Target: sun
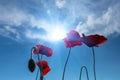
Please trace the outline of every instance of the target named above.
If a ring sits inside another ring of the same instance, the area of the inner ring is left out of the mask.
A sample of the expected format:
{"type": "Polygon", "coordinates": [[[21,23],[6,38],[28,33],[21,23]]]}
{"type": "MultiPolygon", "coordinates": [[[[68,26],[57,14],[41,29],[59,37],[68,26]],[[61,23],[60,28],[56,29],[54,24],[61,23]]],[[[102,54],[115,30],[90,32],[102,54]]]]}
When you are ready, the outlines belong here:
{"type": "Polygon", "coordinates": [[[66,30],[63,28],[56,28],[54,29],[53,29],[49,35],[50,35],[50,40],[53,41],[59,41],[63,39],[64,39],[64,38],[66,35],[66,30]]]}

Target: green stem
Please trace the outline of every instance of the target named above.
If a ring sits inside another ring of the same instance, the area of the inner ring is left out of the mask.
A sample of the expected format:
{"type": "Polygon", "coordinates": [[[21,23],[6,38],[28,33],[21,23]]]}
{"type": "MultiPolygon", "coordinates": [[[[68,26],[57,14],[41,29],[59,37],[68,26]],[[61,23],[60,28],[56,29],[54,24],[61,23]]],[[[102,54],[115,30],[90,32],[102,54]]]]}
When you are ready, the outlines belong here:
{"type": "Polygon", "coordinates": [[[79,80],[81,80],[82,74],[82,70],[85,69],[86,71],[87,80],[89,80],[89,78],[88,71],[86,66],[82,66],[80,71],[80,75],[79,80]]]}
{"type": "Polygon", "coordinates": [[[62,80],[64,80],[65,72],[67,64],[69,59],[71,49],[70,47],[69,51],[66,61],[64,67],[62,78],[62,80]]]}
{"type": "MultiPolygon", "coordinates": [[[[43,80],[42,67],[41,65],[40,70],[40,80],[43,80]]],[[[38,61],[41,61],[42,59],[42,54],[40,58],[39,54],[38,53],[38,61]]],[[[36,75],[36,80],[37,80],[39,71],[39,68],[36,75]]]]}
{"type": "Polygon", "coordinates": [[[32,56],[33,52],[33,49],[36,47],[32,47],[31,52],[30,58],[32,59],[33,55],[32,56]]]}
{"type": "Polygon", "coordinates": [[[41,59],[38,53],[38,61],[41,61],[41,59]]]}
{"type": "MultiPolygon", "coordinates": [[[[43,78],[42,68],[43,69],[41,65],[40,68],[40,74],[41,72],[40,76],[40,80],[43,80],[44,76],[43,78]]],[[[41,54],[40,60],[42,60],[42,56],[41,54]]]]}
{"type": "Polygon", "coordinates": [[[93,68],[94,76],[94,80],[96,80],[96,61],[94,49],[92,46],[93,58],[93,68]]]}
{"type": "Polygon", "coordinates": [[[39,72],[39,68],[36,75],[36,80],[37,80],[39,72]]]}

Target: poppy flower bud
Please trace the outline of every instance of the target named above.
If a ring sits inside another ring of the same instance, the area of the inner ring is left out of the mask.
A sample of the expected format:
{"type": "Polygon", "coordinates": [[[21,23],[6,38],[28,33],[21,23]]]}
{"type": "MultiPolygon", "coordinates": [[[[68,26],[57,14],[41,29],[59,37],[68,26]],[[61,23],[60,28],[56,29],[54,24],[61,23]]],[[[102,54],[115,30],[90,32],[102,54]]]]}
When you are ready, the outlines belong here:
{"type": "Polygon", "coordinates": [[[33,59],[31,58],[28,62],[28,67],[30,72],[33,72],[34,71],[36,66],[35,67],[35,63],[33,59]]]}

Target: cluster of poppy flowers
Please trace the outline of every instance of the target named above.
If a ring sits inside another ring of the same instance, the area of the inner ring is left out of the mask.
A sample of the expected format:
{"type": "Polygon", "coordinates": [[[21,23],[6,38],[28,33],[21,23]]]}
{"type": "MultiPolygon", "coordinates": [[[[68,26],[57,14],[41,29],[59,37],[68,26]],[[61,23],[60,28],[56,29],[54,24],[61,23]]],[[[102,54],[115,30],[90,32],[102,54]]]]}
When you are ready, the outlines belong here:
{"type": "Polygon", "coordinates": [[[36,64],[38,66],[41,73],[42,78],[44,76],[51,70],[49,66],[47,61],[45,60],[38,59],[38,62],[34,62],[33,57],[32,59],[32,54],[38,55],[38,58],[40,53],[42,57],[42,55],[44,55],[48,57],[52,56],[53,52],[54,51],[50,48],[46,46],[38,44],[37,46],[36,44],[36,46],[32,48],[31,53],[31,57],[29,61],[28,66],[29,69],[32,73],[35,69],[36,64]]]}
{"type": "Polygon", "coordinates": [[[99,45],[104,43],[107,39],[103,36],[97,34],[93,35],[86,36],[83,34],[81,35],[83,35],[81,38],[78,32],[74,30],[71,30],[68,34],[67,32],[67,36],[68,37],[64,38],[64,42],[65,42],[67,48],[70,48],[76,46],[81,46],[82,44],[82,42],[88,46],[88,47],[92,47],[96,46],[97,47],[99,45]]]}
{"type": "MultiPolygon", "coordinates": [[[[64,77],[66,66],[67,63],[70,55],[70,51],[72,47],[77,46],[81,46],[82,44],[83,43],[87,45],[88,47],[92,47],[93,54],[93,68],[94,76],[94,80],[96,80],[96,76],[95,65],[95,57],[94,48],[93,47],[97,47],[101,44],[102,44],[107,41],[107,40],[108,39],[103,36],[98,34],[86,36],[83,34],[82,33],[82,38],[77,31],[73,30],[71,30],[68,34],[67,32],[67,37],[64,38],[64,41],[67,48],[70,48],[68,56],[66,60],[66,62],[64,68],[62,80],[64,80],[64,77]]],[[[86,66],[82,66],[81,69],[85,68],[86,70],[87,71],[87,67],[86,66]]],[[[81,71],[80,73],[80,80],[81,80],[81,71]]],[[[88,76],[87,77],[88,80],[89,80],[88,76]]],[[[87,74],[88,75],[88,71],[87,73],[86,71],[87,74]]]]}
{"type": "MultiPolygon", "coordinates": [[[[94,35],[84,36],[86,35],[82,34],[82,38],[77,31],[73,30],[71,30],[68,34],[67,32],[67,37],[64,38],[65,45],[68,49],[69,48],[76,46],[81,46],[82,44],[83,43],[87,45],[89,47],[97,47],[101,44],[102,44],[107,40],[104,36],[96,34],[94,35]]],[[[53,52],[54,51],[50,48],[46,46],[38,44],[38,46],[37,44],[34,48],[33,46],[31,53],[32,51],[31,56],[31,58],[30,58],[28,66],[30,71],[33,72],[35,68],[36,64],[38,66],[40,70],[42,75],[44,76],[45,75],[51,70],[49,66],[47,61],[43,60],[39,60],[39,61],[35,63],[32,57],[32,54],[39,55],[39,54],[44,55],[48,57],[52,56],[53,52]]],[[[65,71],[63,71],[63,80],[64,80],[64,73],[65,71]]],[[[65,70],[66,65],[65,67],[64,65],[64,70],[65,70]]],[[[67,65],[67,62],[66,63],[67,65]]]]}

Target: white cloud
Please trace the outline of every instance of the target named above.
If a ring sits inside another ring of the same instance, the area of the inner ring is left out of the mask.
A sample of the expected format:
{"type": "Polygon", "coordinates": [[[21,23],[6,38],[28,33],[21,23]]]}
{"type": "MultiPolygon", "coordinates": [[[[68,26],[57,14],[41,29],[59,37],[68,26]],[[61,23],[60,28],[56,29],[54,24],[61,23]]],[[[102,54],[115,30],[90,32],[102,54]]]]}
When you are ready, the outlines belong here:
{"type": "Polygon", "coordinates": [[[24,31],[26,32],[24,33],[27,38],[32,39],[44,39],[42,40],[46,39],[45,36],[44,36],[39,33],[35,33],[30,30],[26,30],[28,31],[24,31]]]}
{"type": "MultiPolygon", "coordinates": [[[[64,26],[60,24],[51,24],[47,23],[46,22],[47,26],[49,26],[47,29],[43,28],[46,30],[46,34],[42,34],[39,32],[34,32],[33,30],[29,29],[27,29],[24,33],[27,38],[30,39],[42,40],[48,42],[58,41],[62,39],[64,38],[62,37],[65,37],[67,32],[68,32],[64,26]],[[51,26],[52,26],[52,27],[51,28],[51,26]]],[[[38,28],[38,30],[39,30],[39,29],[38,28]]]]}
{"type": "Polygon", "coordinates": [[[119,8],[120,10],[120,5],[119,4],[111,7],[110,7],[105,11],[104,12],[101,16],[97,17],[96,18],[96,14],[88,15],[87,20],[86,18],[86,22],[79,24],[78,25],[76,28],[76,31],[77,29],[80,33],[91,34],[96,33],[106,35],[104,36],[108,36],[115,33],[120,33],[120,22],[119,24],[120,18],[120,13],[119,8]]]}
{"type": "Polygon", "coordinates": [[[74,20],[75,18],[82,17],[86,18],[86,17],[88,14],[91,14],[90,10],[91,11],[90,8],[87,5],[90,5],[91,3],[89,0],[86,1],[86,0],[68,0],[68,1],[66,1],[66,5],[63,6],[66,8],[69,12],[71,14],[70,17],[72,17],[74,20]],[[87,5],[86,4],[87,4],[87,5]]]}
{"type": "Polygon", "coordinates": [[[11,38],[12,39],[16,40],[20,39],[20,35],[18,31],[10,26],[4,26],[4,28],[0,29],[0,35],[11,38]],[[11,35],[12,33],[12,37],[11,35]]]}
{"type": "Polygon", "coordinates": [[[63,8],[66,3],[66,0],[56,0],[56,2],[55,2],[57,7],[59,8],[63,8]]]}
{"type": "Polygon", "coordinates": [[[26,20],[27,20],[28,16],[27,14],[26,14],[22,11],[16,8],[5,7],[0,5],[0,12],[1,10],[0,15],[0,21],[2,21],[4,23],[11,25],[19,26],[20,25],[26,20]]]}
{"type": "MultiPolygon", "coordinates": [[[[15,8],[5,7],[0,5],[0,12],[1,10],[0,15],[0,26],[1,24],[0,31],[0,35],[13,39],[20,39],[20,35],[23,35],[21,34],[26,32],[23,31],[25,31],[33,28],[37,28],[39,30],[41,28],[48,32],[48,30],[49,32],[51,28],[52,30],[50,23],[45,20],[41,19],[37,19],[35,16],[25,12],[26,11],[21,10],[17,8],[15,8]],[[25,28],[24,29],[22,32],[19,31],[20,27],[21,29],[25,28]],[[16,36],[11,36],[10,34],[12,33],[14,35],[16,36]]],[[[30,38],[36,39],[40,39],[37,34],[34,34],[33,32],[33,36],[30,38]]],[[[29,36],[30,32],[29,32],[26,34],[25,34],[25,38],[26,36],[27,38],[31,36],[29,36]]],[[[44,40],[45,39],[44,37],[40,38],[44,40]]]]}
{"type": "MultiPolygon", "coordinates": [[[[47,7],[46,13],[48,13],[48,15],[52,13],[53,14],[49,17],[47,17],[51,19],[39,18],[34,16],[34,14],[28,13],[28,12],[16,7],[14,7],[4,6],[0,5],[0,26],[3,26],[1,27],[0,28],[0,35],[1,35],[12,38],[13,39],[19,39],[21,34],[22,35],[23,35],[29,39],[36,39],[43,40],[47,41],[49,39],[51,31],[56,27],[65,27],[69,30],[71,30],[69,26],[72,26],[69,24],[73,24],[78,18],[82,18],[78,25],[77,24],[76,30],[77,30],[81,33],[90,34],[97,33],[102,34],[107,36],[111,34],[118,33],[120,33],[120,22],[119,24],[120,18],[120,11],[119,13],[120,6],[119,4],[114,6],[109,7],[106,11],[104,11],[102,15],[98,17],[98,15],[99,14],[90,12],[90,8],[85,5],[91,2],[83,1],[74,0],[76,1],[70,0],[69,1],[69,2],[66,0],[55,0],[56,2],[54,5],[56,5],[59,9],[60,7],[62,12],[57,12],[57,10],[54,11],[47,7]],[[36,31],[39,31],[41,28],[49,34],[41,34],[41,33],[33,31],[34,28],[38,30],[36,31]],[[59,19],[58,17],[62,15],[61,14],[63,13],[65,12],[66,14],[64,18],[68,21],[62,20],[64,21],[59,20],[59,19]],[[10,35],[11,33],[15,35],[15,38],[14,38],[11,36],[10,35]],[[24,30],[21,33],[19,30],[20,28],[24,30]],[[84,21],[82,23],[82,20],[84,17],[84,21]],[[65,8],[62,10],[63,6],[65,8]],[[56,16],[56,12],[57,14],[56,16]],[[86,18],[86,22],[85,20],[86,18]]],[[[49,6],[50,6],[54,4],[49,4],[49,6]]],[[[43,6],[45,6],[44,4],[43,6]]]]}
{"type": "Polygon", "coordinates": [[[51,25],[52,24],[47,21],[43,19],[37,19],[33,16],[31,16],[29,20],[29,24],[33,29],[35,27],[39,29],[41,28],[45,30],[46,31],[50,31],[48,30],[52,29],[51,25]]]}
{"type": "Polygon", "coordinates": [[[0,23],[1,21],[3,22],[1,23],[0,24],[1,26],[0,29],[0,35],[16,40],[16,39],[20,39],[21,38],[20,35],[25,35],[23,36],[29,39],[36,39],[46,41],[51,41],[50,39],[50,35],[49,35],[54,28],[57,27],[61,27],[61,29],[64,25],[64,23],[62,23],[62,25],[58,22],[57,21],[51,22],[45,19],[36,18],[35,16],[25,12],[26,11],[21,10],[17,8],[10,8],[9,10],[9,7],[6,7],[0,6],[0,10],[2,11],[0,14],[0,23]],[[44,29],[42,30],[46,31],[47,35],[46,33],[45,35],[40,33],[40,31],[39,33],[40,29],[44,29]],[[36,28],[38,32],[36,32],[32,29],[36,28]],[[22,29],[22,31],[18,30],[21,29],[22,29]],[[5,25],[2,25],[1,24],[4,24],[5,25]]]}

